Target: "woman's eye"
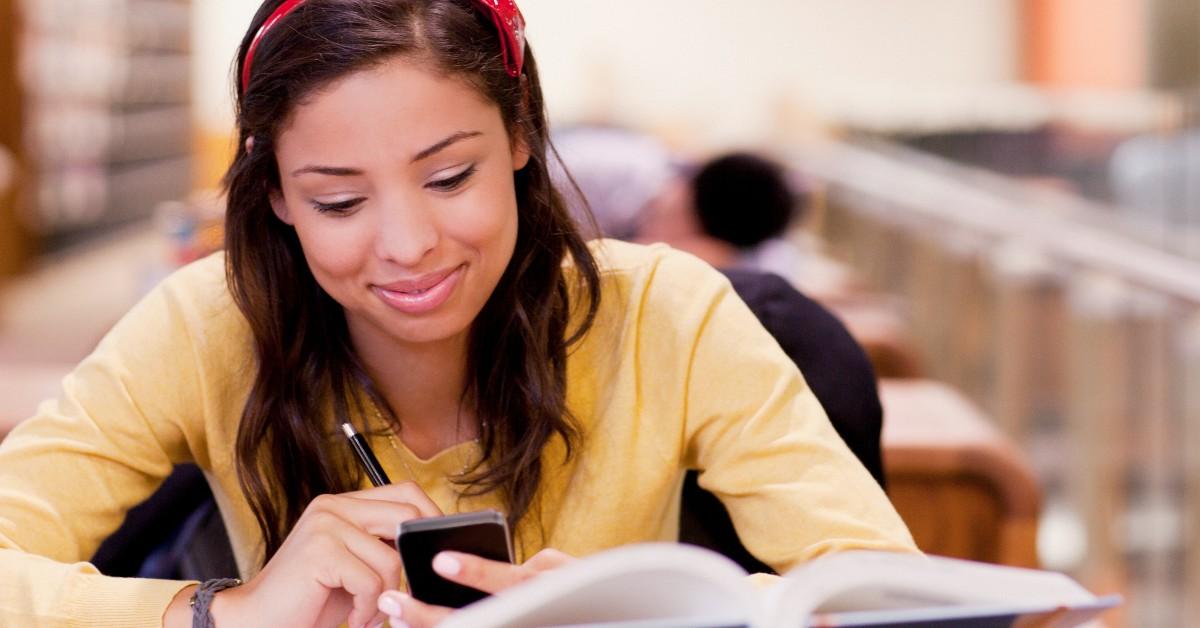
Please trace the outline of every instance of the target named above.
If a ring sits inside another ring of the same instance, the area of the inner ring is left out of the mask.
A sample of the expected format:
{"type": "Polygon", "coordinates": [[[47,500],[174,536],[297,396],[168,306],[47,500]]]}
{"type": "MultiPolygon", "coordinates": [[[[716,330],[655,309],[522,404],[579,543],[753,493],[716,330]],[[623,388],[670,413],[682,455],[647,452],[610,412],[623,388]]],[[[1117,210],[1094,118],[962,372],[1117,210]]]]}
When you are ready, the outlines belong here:
{"type": "Polygon", "coordinates": [[[341,214],[346,213],[361,203],[364,199],[360,198],[356,198],[334,203],[322,203],[318,201],[312,201],[313,206],[319,213],[326,213],[341,214]]]}
{"type": "Polygon", "coordinates": [[[448,192],[456,190],[464,184],[476,171],[476,166],[472,165],[462,172],[448,178],[432,181],[426,185],[429,188],[441,192],[448,192]]]}

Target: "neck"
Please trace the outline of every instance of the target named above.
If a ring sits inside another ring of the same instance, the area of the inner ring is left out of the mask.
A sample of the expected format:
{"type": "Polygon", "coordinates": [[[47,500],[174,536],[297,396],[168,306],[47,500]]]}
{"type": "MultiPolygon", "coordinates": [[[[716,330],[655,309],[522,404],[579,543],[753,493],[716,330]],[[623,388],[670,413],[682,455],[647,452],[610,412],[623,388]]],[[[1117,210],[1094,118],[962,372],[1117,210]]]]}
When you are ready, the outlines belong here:
{"type": "Polygon", "coordinates": [[[399,435],[414,452],[423,455],[436,452],[476,436],[477,431],[472,404],[464,395],[468,376],[466,372],[468,334],[464,332],[454,337],[436,342],[413,344],[403,343],[351,323],[350,331],[353,344],[368,373],[400,421],[399,435]]]}

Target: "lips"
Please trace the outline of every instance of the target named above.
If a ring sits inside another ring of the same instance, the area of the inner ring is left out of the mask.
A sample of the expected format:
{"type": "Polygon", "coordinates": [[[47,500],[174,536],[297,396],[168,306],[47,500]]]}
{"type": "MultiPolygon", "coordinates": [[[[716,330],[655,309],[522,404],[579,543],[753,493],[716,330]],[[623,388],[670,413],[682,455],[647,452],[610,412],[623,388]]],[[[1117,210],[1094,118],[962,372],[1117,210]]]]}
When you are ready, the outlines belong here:
{"type": "Polygon", "coordinates": [[[371,286],[374,293],[387,305],[406,314],[421,314],[434,310],[448,300],[457,286],[465,270],[465,266],[461,265],[456,267],[439,271],[414,278],[392,282],[387,284],[378,284],[371,286]]]}
{"type": "Polygon", "coordinates": [[[410,294],[414,294],[424,292],[434,287],[446,279],[449,275],[458,270],[459,266],[441,271],[421,276],[413,279],[397,281],[387,284],[378,284],[379,288],[392,292],[410,294]]]}

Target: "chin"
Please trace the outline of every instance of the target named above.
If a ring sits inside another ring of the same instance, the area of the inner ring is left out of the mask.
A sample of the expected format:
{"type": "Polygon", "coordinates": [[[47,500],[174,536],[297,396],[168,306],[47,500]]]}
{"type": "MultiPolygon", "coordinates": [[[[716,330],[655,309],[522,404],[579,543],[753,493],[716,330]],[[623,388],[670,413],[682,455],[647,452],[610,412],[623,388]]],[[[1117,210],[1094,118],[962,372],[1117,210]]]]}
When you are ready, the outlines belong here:
{"type": "Polygon", "coordinates": [[[416,321],[409,320],[399,323],[395,321],[389,321],[381,326],[384,331],[398,342],[406,344],[422,344],[435,343],[452,339],[466,333],[469,325],[463,324],[454,317],[445,316],[416,321]]]}

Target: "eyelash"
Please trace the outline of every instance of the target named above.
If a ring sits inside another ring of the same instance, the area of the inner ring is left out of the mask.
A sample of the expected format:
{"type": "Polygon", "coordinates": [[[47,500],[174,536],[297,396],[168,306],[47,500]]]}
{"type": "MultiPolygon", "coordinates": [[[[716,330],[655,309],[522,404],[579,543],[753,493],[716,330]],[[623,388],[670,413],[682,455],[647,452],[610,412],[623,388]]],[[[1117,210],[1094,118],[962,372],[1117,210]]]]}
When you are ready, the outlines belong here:
{"type": "Polygon", "coordinates": [[[446,179],[430,182],[427,186],[436,191],[443,192],[450,192],[456,190],[464,184],[477,170],[477,166],[473,164],[463,172],[446,179]]]}
{"type": "Polygon", "coordinates": [[[327,204],[316,201],[312,202],[314,208],[320,213],[335,213],[339,214],[344,213],[361,203],[363,199],[358,198],[340,202],[327,204]]]}
{"type": "MultiPolygon", "coordinates": [[[[472,176],[476,173],[477,169],[476,165],[471,165],[467,170],[448,178],[431,182],[425,186],[438,192],[452,192],[458,189],[472,176]]],[[[361,203],[365,199],[357,198],[335,203],[323,203],[316,201],[312,202],[314,209],[321,213],[344,213],[361,203]]]]}

